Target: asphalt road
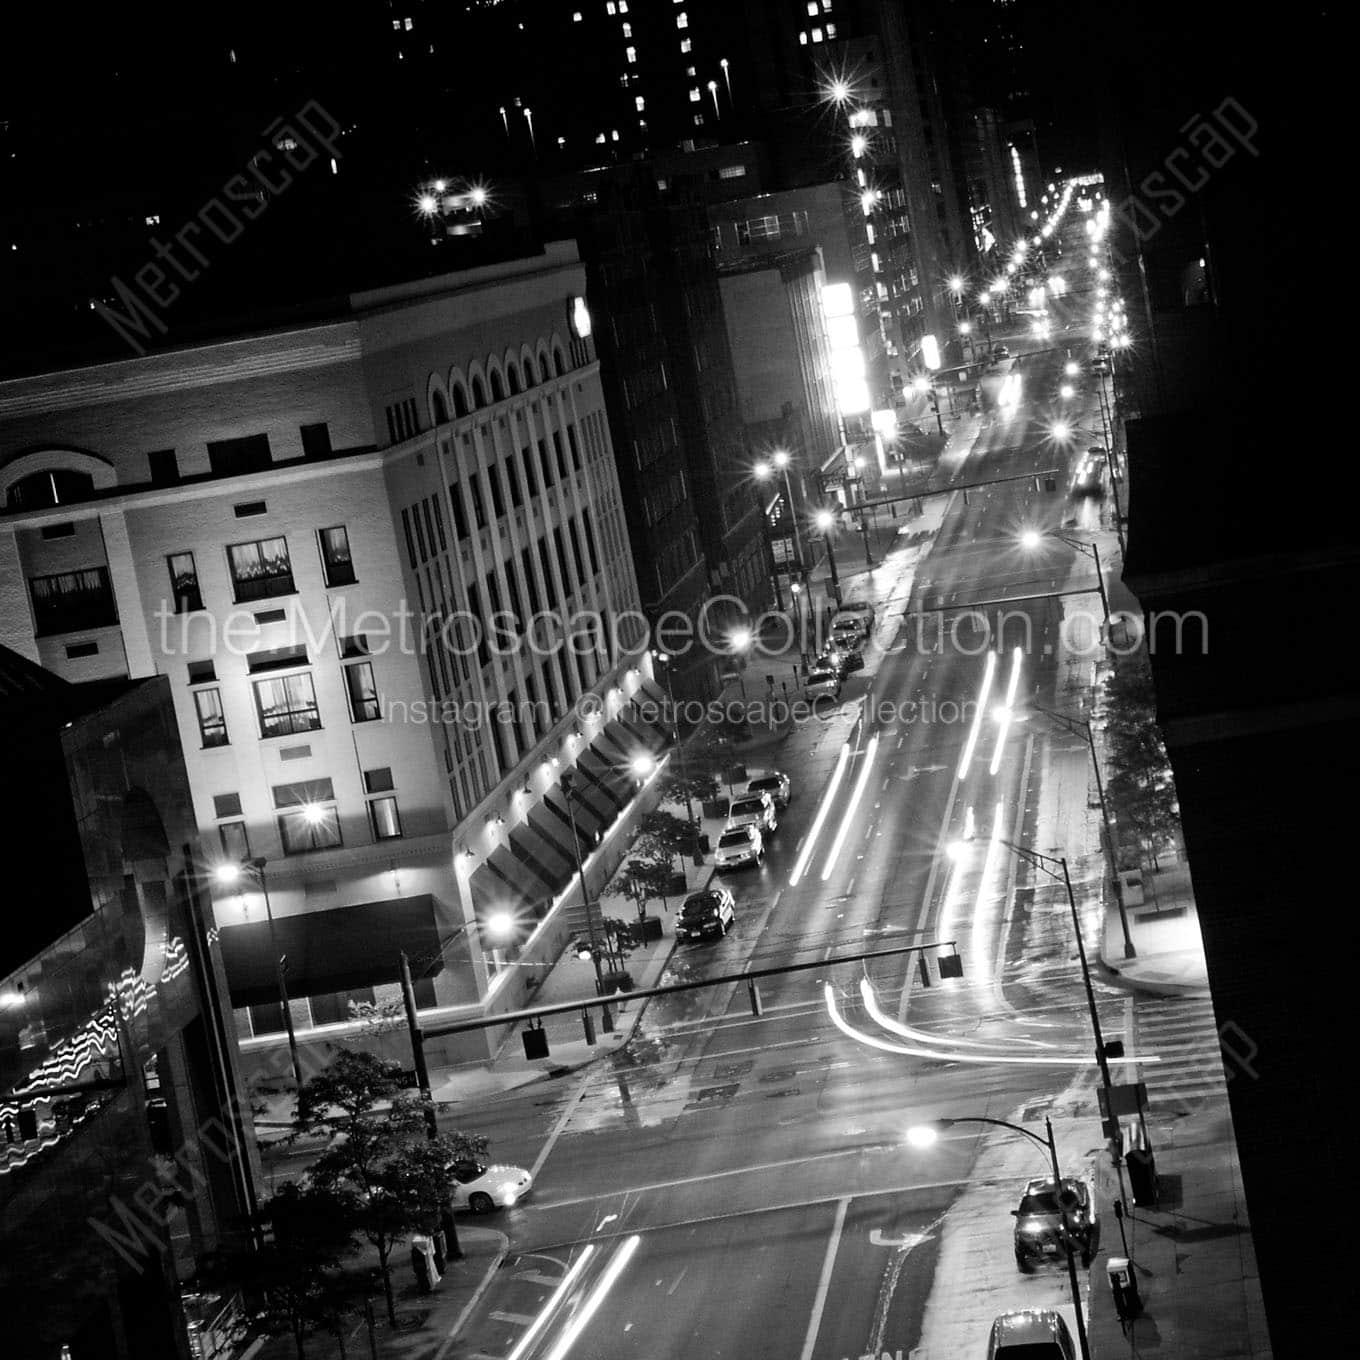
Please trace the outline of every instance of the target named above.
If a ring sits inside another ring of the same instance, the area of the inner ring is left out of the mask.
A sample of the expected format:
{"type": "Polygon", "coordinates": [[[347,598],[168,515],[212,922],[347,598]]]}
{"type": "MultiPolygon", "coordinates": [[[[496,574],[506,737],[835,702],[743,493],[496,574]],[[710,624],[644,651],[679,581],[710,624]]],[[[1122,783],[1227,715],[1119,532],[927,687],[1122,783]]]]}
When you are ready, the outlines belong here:
{"type": "MultiPolygon", "coordinates": [[[[953,498],[932,550],[919,566],[911,595],[889,606],[886,632],[907,641],[849,680],[843,698],[873,695],[874,714],[862,722],[843,716],[794,737],[784,762],[796,791],[762,869],[729,877],[737,897],[738,926],[726,939],[676,952],[673,978],[836,956],[896,944],[955,938],[966,976],[924,990],[908,957],[838,965],[764,982],[764,1015],[752,1016],[744,989],[663,999],[648,1008],[635,1041],[611,1064],[456,1115],[459,1125],[489,1135],[496,1158],[538,1167],[534,1196],[499,1220],[520,1255],[490,1289],[460,1338],[458,1354],[505,1357],[733,1357],[820,1360],[909,1350],[916,1343],[933,1266],[934,1228],[969,1171],[967,1155],[922,1160],[902,1140],[911,1123],[959,1111],[1006,1113],[1065,1087],[1071,1069],[962,1063],[879,1052],[841,1034],[828,1018],[821,988],[831,983],[851,1024],[880,1035],[858,1001],[858,978],[867,971],[883,1009],[933,1033],[982,1041],[1001,1034],[1089,1051],[1083,999],[1060,923],[1046,915],[1024,930],[1002,915],[1010,859],[981,849],[998,815],[1008,838],[1025,842],[1026,773],[1037,759],[1033,728],[982,719],[965,776],[959,770],[973,723],[947,718],[982,689],[988,639],[968,624],[921,649],[916,621],[951,623],[970,601],[1032,598],[1081,580],[1070,550],[1025,552],[1017,540],[1023,529],[1057,527],[1076,512],[1064,494],[1071,453],[1045,437],[1051,412],[1042,398],[989,425],[966,455],[947,458],[940,472],[958,484],[1058,469],[1056,492],[1028,478],[953,498]],[[847,738],[853,748],[801,876],[794,873],[847,738]],[[957,862],[943,851],[972,827],[979,839],[957,862]],[[1024,959],[1029,966],[1016,987],[999,985],[1002,969],[1024,959]],[[557,1286],[591,1246],[564,1294],[557,1286]]],[[[988,710],[1004,698],[1011,674],[1011,631],[1033,634],[1016,672],[1016,699],[1052,704],[1057,671],[1059,613],[1049,598],[1017,604],[993,674],[988,710]]],[[[1021,361],[1028,394],[1053,392],[1065,357],[1061,350],[1021,361]]]]}

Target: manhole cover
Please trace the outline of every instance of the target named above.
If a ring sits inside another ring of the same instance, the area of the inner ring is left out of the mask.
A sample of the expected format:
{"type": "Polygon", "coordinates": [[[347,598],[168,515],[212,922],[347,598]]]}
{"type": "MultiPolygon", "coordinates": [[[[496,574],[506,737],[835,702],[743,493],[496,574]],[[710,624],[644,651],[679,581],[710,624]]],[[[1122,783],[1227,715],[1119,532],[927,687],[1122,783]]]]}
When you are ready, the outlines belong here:
{"type": "Polygon", "coordinates": [[[762,1084],[771,1084],[786,1081],[795,1076],[797,1069],[785,1068],[770,1071],[760,1076],[757,1080],[762,1084]]]}

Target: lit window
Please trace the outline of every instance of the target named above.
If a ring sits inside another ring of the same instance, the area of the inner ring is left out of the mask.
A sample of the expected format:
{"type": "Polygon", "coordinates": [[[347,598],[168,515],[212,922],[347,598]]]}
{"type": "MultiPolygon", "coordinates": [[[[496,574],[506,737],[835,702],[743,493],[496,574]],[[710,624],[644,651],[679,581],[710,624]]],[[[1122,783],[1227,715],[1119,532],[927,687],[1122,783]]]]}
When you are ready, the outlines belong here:
{"type": "Polygon", "coordinates": [[[176,613],[188,613],[203,609],[195,561],[191,552],[170,555],[167,559],[176,613]]]}
{"type": "Polygon", "coordinates": [[[228,746],[228,736],[219,688],[194,691],[194,699],[201,741],[204,748],[228,746]]]}
{"type": "Polygon", "coordinates": [[[406,31],[411,31],[413,27],[413,22],[411,18],[408,17],[404,19],[404,27],[406,31]]]}
{"type": "Polygon", "coordinates": [[[824,12],[830,12],[832,8],[832,0],[821,0],[821,7],[824,12]]]}
{"type": "Polygon", "coordinates": [[[676,23],[677,29],[686,29],[688,25],[687,13],[682,12],[676,16],[676,23]]]}
{"type": "Polygon", "coordinates": [[[220,841],[226,858],[229,862],[241,863],[250,858],[251,854],[245,821],[233,821],[220,824],[218,828],[220,841]]]}
{"type": "Polygon", "coordinates": [[[353,722],[358,723],[377,720],[381,715],[379,697],[377,693],[371,662],[363,662],[344,667],[345,681],[353,722]]]}
{"type": "Polygon", "coordinates": [[[606,11],[609,16],[613,16],[617,13],[616,5],[613,0],[609,0],[606,4],[606,11]]]}
{"type": "Polygon", "coordinates": [[[573,12],[573,22],[580,23],[583,19],[583,14],[579,11],[573,12]]]}
{"type": "Polygon", "coordinates": [[[346,529],[343,525],[321,530],[318,534],[325,581],[327,588],[353,584],[357,581],[352,561],[346,529]]]}
{"type": "Polygon", "coordinates": [[[746,168],[744,164],[722,166],[719,168],[718,175],[720,180],[733,179],[745,176],[746,172],[746,168]]]}
{"type": "Polygon", "coordinates": [[[333,786],[329,779],[274,787],[275,806],[281,810],[277,820],[285,853],[292,854],[342,845],[338,811],[334,799],[333,786]]]}
{"type": "Polygon", "coordinates": [[[321,729],[321,724],[311,677],[307,672],[255,682],[254,689],[262,739],[321,729]]]}
{"type": "Polygon", "coordinates": [[[701,93],[700,89],[696,87],[691,87],[689,94],[690,102],[699,102],[701,99],[701,93]]]}
{"type": "Polygon", "coordinates": [[[638,112],[644,111],[645,107],[645,98],[639,95],[635,97],[635,107],[638,112]]]}
{"type": "Polygon", "coordinates": [[[687,54],[691,52],[692,48],[692,40],[687,37],[682,39],[680,45],[680,50],[682,54],[687,54]]]}
{"type": "Polygon", "coordinates": [[[827,23],[825,29],[828,40],[836,38],[836,25],[833,23],[827,23]]]}
{"type": "Polygon", "coordinates": [[[631,39],[632,33],[631,24],[625,22],[622,26],[622,35],[627,39],[631,39]]]}
{"type": "Polygon", "coordinates": [[[632,46],[626,47],[626,58],[629,63],[635,63],[637,59],[636,49],[632,46]]]}
{"type": "Polygon", "coordinates": [[[813,43],[819,43],[823,41],[823,30],[820,28],[813,28],[811,31],[811,39],[813,43]]]}
{"type": "Polygon", "coordinates": [[[807,7],[807,12],[810,17],[817,17],[819,10],[817,0],[808,0],[807,7]]]}
{"type": "Polygon", "coordinates": [[[401,31],[401,24],[399,19],[395,19],[392,21],[392,25],[395,31],[401,31]]]}
{"type": "Polygon", "coordinates": [[[396,797],[389,796],[372,800],[368,804],[371,826],[375,840],[384,840],[402,837],[402,832],[396,797]]]}
{"type": "Polygon", "coordinates": [[[236,602],[241,603],[293,593],[295,588],[285,538],[277,538],[233,545],[227,549],[236,602]]]}
{"type": "Polygon", "coordinates": [[[618,14],[627,14],[629,11],[627,0],[618,0],[618,14]]]}
{"type": "Polygon", "coordinates": [[[805,30],[799,32],[799,40],[801,45],[808,45],[808,34],[805,30]]]}
{"type": "Polygon", "coordinates": [[[153,214],[145,217],[145,225],[150,226],[156,226],[160,225],[160,214],[153,214]]]}

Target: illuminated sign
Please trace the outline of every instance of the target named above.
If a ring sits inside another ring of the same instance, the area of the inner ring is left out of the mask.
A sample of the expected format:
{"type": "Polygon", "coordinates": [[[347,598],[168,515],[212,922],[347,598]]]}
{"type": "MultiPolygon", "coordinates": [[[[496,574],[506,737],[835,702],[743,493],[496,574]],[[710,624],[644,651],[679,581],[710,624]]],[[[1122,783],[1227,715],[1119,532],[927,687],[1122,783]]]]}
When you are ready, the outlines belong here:
{"type": "Polygon", "coordinates": [[[822,307],[831,354],[831,365],[837,410],[842,415],[859,414],[869,410],[871,405],[866,378],[866,362],[859,341],[853,290],[847,282],[823,285],[821,293],[822,307]]]}
{"type": "Polygon", "coordinates": [[[921,344],[922,357],[927,368],[932,371],[937,370],[941,365],[941,358],[939,346],[936,337],[932,334],[927,334],[922,337],[921,344]]]}

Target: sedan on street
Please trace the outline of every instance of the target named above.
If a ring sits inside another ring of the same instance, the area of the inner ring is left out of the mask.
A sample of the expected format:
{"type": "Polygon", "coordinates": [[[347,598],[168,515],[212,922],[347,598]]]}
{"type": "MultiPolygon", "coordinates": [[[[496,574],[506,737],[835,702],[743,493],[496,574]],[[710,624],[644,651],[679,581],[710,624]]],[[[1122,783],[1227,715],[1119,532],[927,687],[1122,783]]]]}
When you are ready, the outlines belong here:
{"type": "Polygon", "coordinates": [[[685,900],[676,923],[675,932],[677,941],[690,941],[712,936],[725,937],[735,920],[734,897],[727,888],[717,888],[692,895],[685,900]]]}

